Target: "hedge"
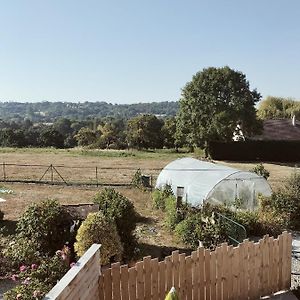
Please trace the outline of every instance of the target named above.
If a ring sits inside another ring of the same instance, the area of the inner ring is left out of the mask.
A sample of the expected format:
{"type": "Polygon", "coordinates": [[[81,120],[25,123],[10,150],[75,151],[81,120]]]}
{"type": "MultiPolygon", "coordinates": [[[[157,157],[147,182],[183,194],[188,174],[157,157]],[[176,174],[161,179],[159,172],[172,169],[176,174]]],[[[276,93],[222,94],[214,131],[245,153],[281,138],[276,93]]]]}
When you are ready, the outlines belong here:
{"type": "Polygon", "coordinates": [[[239,142],[209,142],[209,153],[212,159],[219,160],[244,161],[262,161],[285,162],[295,162],[300,161],[300,141],[250,141],[239,142]]]}

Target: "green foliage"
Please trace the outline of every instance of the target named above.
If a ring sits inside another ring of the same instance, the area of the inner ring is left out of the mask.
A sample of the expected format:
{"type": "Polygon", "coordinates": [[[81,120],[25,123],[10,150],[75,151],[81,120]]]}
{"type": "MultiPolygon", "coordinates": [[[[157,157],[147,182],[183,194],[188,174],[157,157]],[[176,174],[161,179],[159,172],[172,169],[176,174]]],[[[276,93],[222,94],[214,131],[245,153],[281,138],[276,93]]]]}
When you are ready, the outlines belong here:
{"type": "Polygon", "coordinates": [[[143,187],[143,183],[141,170],[139,169],[137,169],[137,170],[133,176],[131,182],[131,183],[134,187],[139,188],[143,187]]]}
{"type": "Polygon", "coordinates": [[[83,222],[78,230],[76,238],[77,242],[73,245],[76,252],[79,256],[83,255],[93,243],[97,243],[102,245],[100,253],[100,261],[102,265],[106,265],[112,261],[120,261],[122,254],[122,247],[120,237],[118,234],[116,226],[113,219],[107,218],[101,211],[96,213],[90,213],[84,222],[83,222]]]}
{"type": "Polygon", "coordinates": [[[268,119],[291,118],[294,114],[299,120],[300,114],[300,102],[290,98],[286,98],[269,96],[261,102],[257,113],[258,117],[262,119],[268,119]]]}
{"type": "Polygon", "coordinates": [[[163,144],[163,138],[161,130],[164,122],[153,115],[141,115],[130,119],[127,123],[127,141],[130,148],[147,149],[151,148],[153,149],[162,148],[163,144]]]}
{"type": "Polygon", "coordinates": [[[253,172],[260,176],[264,177],[267,180],[269,177],[270,176],[270,172],[266,169],[265,168],[262,163],[261,163],[257,165],[252,169],[251,168],[250,172],[253,172]]]}
{"type": "Polygon", "coordinates": [[[210,216],[206,216],[200,211],[189,215],[182,221],[177,225],[175,229],[175,233],[181,238],[183,242],[190,245],[195,248],[199,246],[199,241],[201,241],[204,247],[209,248],[214,248],[220,243],[227,239],[224,230],[215,218],[214,213],[210,216]]]}
{"type": "Polygon", "coordinates": [[[21,235],[18,235],[14,236],[11,242],[7,245],[3,251],[4,256],[8,259],[9,259],[10,263],[16,267],[17,267],[22,264],[26,264],[37,263],[41,259],[42,253],[38,250],[39,248],[38,243],[36,240],[23,237],[21,235]]]}
{"type": "Polygon", "coordinates": [[[82,127],[75,136],[74,136],[79,146],[86,146],[92,144],[96,142],[96,133],[92,130],[90,128],[82,127]]]}
{"type": "Polygon", "coordinates": [[[134,235],[134,231],[136,227],[137,219],[137,214],[131,201],[113,189],[109,188],[105,188],[105,189],[96,195],[94,199],[94,203],[99,204],[99,208],[102,213],[108,218],[115,221],[117,228],[124,250],[124,258],[131,258],[132,255],[136,246],[136,240],[134,235]]]}
{"type": "Polygon", "coordinates": [[[256,118],[255,103],[259,101],[261,96],[256,90],[251,91],[246,77],[243,73],[230,69],[229,67],[217,68],[210,67],[201,71],[194,75],[191,81],[186,84],[182,91],[182,97],[180,101],[180,108],[177,117],[177,128],[176,137],[179,143],[185,140],[185,145],[192,147],[196,146],[207,148],[207,143],[213,140],[228,141],[232,139],[234,131],[238,123],[242,127],[243,134],[247,136],[257,131],[261,125],[256,118]]]}
{"type": "Polygon", "coordinates": [[[53,286],[57,283],[69,269],[69,265],[65,255],[62,251],[58,251],[58,254],[57,254],[51,258],[46,258],[41,261],[39,265],[35,264],[27,265],[22,265],[20,268],[20,273],[12,276],[16,281],[16,279],[20,280],[20,284],[15,287],[4,294],[4,299],[8,300],[17,299],[27,300],[36,299],[43,299],[46,293],[50,291],[53,286]]]}
{"type": "Polygon", "coordinates": [[[166,207],[166,199],[174,195],[173,194],[171,187],[172,186],[166,185],[163,190],[155,189],[152,193],[153,204],[154,208],[163,210],[164,211],[166,207]]]}
{"type": "Polygon", "coordinates": [[[62,248],[65,243],[67,242],[70,237],[69,226],[70,225],[65,212],[57,200],[46,200],[41,202],[31,204],[26,210],[20,218],[17,224],[17,229],[18,237],[30,240],[35,245],[34,249],[44,254],[53,254],[58,249],[62,248]]]}
{"type": "Polygon", "coordinates": [[[267,204],[265,201],[264,205],[265,209],[268,208],[272,210],[276,213],[281,215],[285,221],[285,225],[287,228],[299,230],[300,228],[300,173],[294,172],[290,177],[286,179],[282,187],[277,191],[272,194],[271,198],[267,204]]]}

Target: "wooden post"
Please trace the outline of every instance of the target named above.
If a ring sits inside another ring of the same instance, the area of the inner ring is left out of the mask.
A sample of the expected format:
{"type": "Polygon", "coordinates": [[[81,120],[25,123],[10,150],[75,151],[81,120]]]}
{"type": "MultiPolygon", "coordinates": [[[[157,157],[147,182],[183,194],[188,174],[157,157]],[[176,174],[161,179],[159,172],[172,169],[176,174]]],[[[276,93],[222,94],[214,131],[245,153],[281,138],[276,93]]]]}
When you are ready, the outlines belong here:
{"type": "Polygon", "coordinates": [[[97,165],[95,169],[96,181],[96,185],[98,188],[98,169],[97,165]]]}
{"type": "Polygon", "coordinates": [[[50,165],[51,169],[51,182],[53,185],[53,178],[54,180],[53,175],[53,168],[52,164],[50,165]]]}
{"type": "Polygon", "coordinates": [[[5,162],[3,162],[3,178],[5,182],[6,180],[6,175],[5,162]]]}

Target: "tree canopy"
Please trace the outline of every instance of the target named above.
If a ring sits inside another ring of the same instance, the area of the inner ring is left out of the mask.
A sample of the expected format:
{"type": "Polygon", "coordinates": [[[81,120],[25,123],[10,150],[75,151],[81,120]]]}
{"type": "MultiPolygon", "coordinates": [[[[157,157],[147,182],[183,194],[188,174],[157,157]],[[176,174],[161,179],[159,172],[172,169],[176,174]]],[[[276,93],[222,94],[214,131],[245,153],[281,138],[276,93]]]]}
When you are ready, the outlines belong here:
{"type": "Polygon", "coordinates": [[[260,100],[261,96],[256,90],[250,90],[249,83],[243,73],[233,70],[227,66],[221,68],[209,67],[195,74],[190,82],[188,82],[182,90],[182,97],[180,100],[180,106],[177,118],[177,123],[176,138],[179,143],[183,141],[187,145],[192,146],[205,147],[209,141],[215,140],[226,141],[231,140],[237,124],[239,123],[245,136],[250,135],[258,131],[260,124],[256,117],[256,113],[255,104],[260,100]]]}
{"type": "Polygon", "coordinates": [[[258,117],[262,119],[266,119],[287,118],[291,118],[294,114],[299,120],[300,116],[300,102],[289,98],[286,98],[269,96],[260,103],[258,111],[258,117]]]}

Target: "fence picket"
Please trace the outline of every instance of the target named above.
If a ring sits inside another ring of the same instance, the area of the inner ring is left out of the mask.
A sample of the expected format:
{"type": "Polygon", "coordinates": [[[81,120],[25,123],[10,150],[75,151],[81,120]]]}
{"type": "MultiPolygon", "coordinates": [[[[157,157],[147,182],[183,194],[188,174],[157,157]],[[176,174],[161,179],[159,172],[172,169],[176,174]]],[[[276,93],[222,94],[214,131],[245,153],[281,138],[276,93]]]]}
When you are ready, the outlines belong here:
{"type": "Polygon", "coordinates": [[[199,270],[198,269],[198,253],[197,251],[193,251],[191,255],[192,261],[192,299],[194,300],[198,300],[198,290],[199,286],[198,275],[199,270]]]}
{"type": "Polygon", "coordinates": [[[132,300],[136,300],[136,282],[137,272],[135,268],[136,267],[132,267],[131,269],[130,267],[128,271],[129,275],[129,286],[128,284],[129,290],[129,299],[132,300]]]}
{"type": "Polygon", "coordinates": [[[103,271],[104,285],[103,283],[104,289],[104,298],[105,300],[112,299],[112,282],[111,273],[111,269],[107,269],[103,271]]]}
{"type": "Polygon", "coordinates": [[[175,251],[173,252],[172,253],[173,274],[173,277],[172,284],[175,288],[177,291],[179,288],[179,251],[175,251]]]}
{"type": "Polygon", "coordinates": [[[153,300],[158,299],[158,293],[159,295],[158,286],[159,288],[158,281],[158,259],[156,258],[151,260],[151,292],[152,298],[153,300]]]}
{"type": "Polygon", "coordinates": [[[151,256],[148,256],[143,258],[144,276],[144,283],[145,299],[151,299],[151,256]]]}
{"type": "Polygon", "coordinates": [[[128,285],[129,281],[128,280],[128,275],[129,277],[128,270],[128,266],[126,265],[122,265],[121,268],[121,296],[122,300],[129,300],[129,295],[128,290],[129,292],[128,285]]]}
{"type": "Polygon", "coordinates": [[[181,299],[185,299],[186,293],[186,281],[185,264],[185,255],[184,253],[179,255],[179,291],[179,298],[181,299]]]}
{"type": "MultiPolygon", "coordinates": [[[[136,263],[135,267],[122,266],[118,263],[113,264],[111,268],[103,271],[98,281],[99,295],[100,300],[112,299],[117,300],[154,300],[163,299],[173,285],[178,292],[180,299],[190,300],[203,299],[213,300],[218,299],[222,300],[245,299],[253,300],[289,288],[291,275],[291,235],[285,232],[276,239],[266,236],[257,243],[250,242],[246,240],[237,247],[230,246],[223,244],[214,251],[202,248],[193,251],[190,257],[176,251],[162,261],[145,257],[142,262],[136,263]]],[[[88,288],[96,295],[97,289],[91,284],[88,288]]],[[[81,281],[86,284],[88,279],[94,280],[92,276],[81,281]]]]}
{"type": "Polygon", "coordinates": [[[166,262],[162,261],[160,262],[159,263],[159,299],[163,299],[164,296],[166,291],[165,288],[165,263],[166,262]]]}
{"type": "Polygon", "coordinates": [[[120,264],[119,262],[117,263],[112,264],[111,268],[112,282],[113,299],[115,300],[119,300],[121,299],[120,294],[120,264]]]}
{"type": "Polygon", "coordinates": [[[198,290],[199,294],[199,300],[204,300],[205,294],[205,279],[204,258],[205,260],[204,253],[204,249],[202,246],[200,249],[199,247],[197,251],[198,259],[198,274],[199,286],[198,290]]]}
{"type": "Polygon", "coordinates": [[[204,253],[205,255],[205,299],[211,299],[211,285],[210,264],[210,253],[209,249],[205,249],[204,253]]]}

